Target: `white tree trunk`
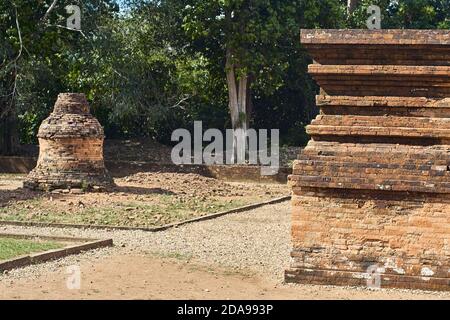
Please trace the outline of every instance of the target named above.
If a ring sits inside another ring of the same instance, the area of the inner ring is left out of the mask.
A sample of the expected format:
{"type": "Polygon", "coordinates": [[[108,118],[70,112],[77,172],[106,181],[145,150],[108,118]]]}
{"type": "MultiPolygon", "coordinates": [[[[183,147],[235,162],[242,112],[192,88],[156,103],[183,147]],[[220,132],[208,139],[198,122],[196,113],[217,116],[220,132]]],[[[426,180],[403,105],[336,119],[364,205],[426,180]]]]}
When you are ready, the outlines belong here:
{"type": "Polygon", "coordinates": [[[228,91],[229,99],[229,106],[232,124],[233,129],[237,127],[239,111],[238,102],[238,93],[236,83],[235,71],[234,65],[232,61],[232,55],[230,50],[227,50],[226,63],[226,74],[228,91]]]}
{"type": "Polygon", "coordinates": [[[348,15],[352,14],[355,9],[358,2],[358,0],[347,0],[347,11],[348,15]]]}
{"type": "Polygon", "coordinates": [[[233,154],[232,161],[234,162],[236,158],[240,161],[245,158],[248,143],[247,142],[246,134],[248,127],[247,100],[247,93],[248,75],[242,75],[237,79],[235,71],[236,67],[230,50],[227,50],[226,63],[226,73],[229,101],[229,106],[232,125],[232,129],[239,134],[233,138],[233,154]]]}
{"type": "Polygon", "coordinates": [[[247,75],[242,75],[239,80],[239,91],[238,102],[240,118],[240,127],[244,128],[246,130],[248,126],[247,111],[247,89],[248,79],[247,75]]]}

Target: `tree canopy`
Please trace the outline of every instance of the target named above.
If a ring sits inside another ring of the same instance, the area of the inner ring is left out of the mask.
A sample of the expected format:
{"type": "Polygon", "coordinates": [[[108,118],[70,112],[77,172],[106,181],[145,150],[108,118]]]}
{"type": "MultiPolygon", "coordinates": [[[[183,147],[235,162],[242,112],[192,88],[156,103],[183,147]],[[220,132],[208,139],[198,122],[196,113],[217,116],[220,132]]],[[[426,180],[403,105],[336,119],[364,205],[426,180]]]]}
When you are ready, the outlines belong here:
{"type": "Polygon", "coordinates": [[[38,1],[14,0],[2,0],[0,6],[0,153],[12,153],[15,142],[35,143],[38,126],[49,113],[59,92],[85,92],[90,102],[94,115],[98,117],[109,137],[123,137],[144,136],[168,143],[173,129],[181,127],[189,128],[195,120],[202,120],[205,127],[226,128],[244,126],[259,128],[279,128],[283,143],[299,145],[307,141],[304,127],[316,113],[314,97],[318,89],[306,72],[310,60],[299,42],[299,28],[365,28],[367,17],[366,8],[373,3],[382,8],[382,28],[450,29],[450,0],[355,0],[351,12],[347,10],[348,1],[342,0],[139,0],[120,1],[108,0],[42,0],[38,1]],[[81,9],[81,31],[67,30],[65,5],[78,5],[81,9]]]}

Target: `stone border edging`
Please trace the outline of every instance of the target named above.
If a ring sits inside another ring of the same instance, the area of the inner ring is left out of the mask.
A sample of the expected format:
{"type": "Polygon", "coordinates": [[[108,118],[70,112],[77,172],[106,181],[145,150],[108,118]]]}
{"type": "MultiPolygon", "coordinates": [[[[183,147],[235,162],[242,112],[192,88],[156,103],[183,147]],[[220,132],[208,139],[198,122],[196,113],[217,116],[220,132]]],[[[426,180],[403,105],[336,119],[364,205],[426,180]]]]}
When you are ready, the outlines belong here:
{"type": "Polygon", "coordinates": [[[70,245],[60,249],[56,249],[22,256],[8,260],[0,261],[0,273],[6,271],[26,266],[45,262],[65,257],[71,255],[78,254],[85,251],[101,248],[113,246],[113,240],[111,239],[100,240],[96,239],[62,237],[32,235],[18,234],[4,234],[0,233],[0,237],[8,238],[27,239],[40,238],[49,240],[72,241],[78,242],[79,241],[84,241],[85,243],[74,245],[70,245]]]}
{"type": "Polygon", "coordinates": [[[158,228],[165,228],[161,230],[163,230],[174,227],[177,227],[182,225],[200,221],[203,221],[212,219],[229,214],[243,212],[247,211],[267,205],[274,204],[286,201],[291,199],[291,196],[284,196],[266,201],[248,205],[222,212],[214,213],[199,217],[190,219],[183,221],[166,225],[158,228]]]}
{"type": "Polygon", "coordinates": [[[291,195],[276,198],[266,201],[252,204],[225,211],[209,214],[202,216],[157,227],[146,228],[146,227],[111,226],[106,225],[76,224],[55,223],[39,222],[10,221],[4,220],[0,220],[0,225],[24,226],[39,227],[68,228],[86,229],[123,230],[138,231],[157,232],[187,224],[217,218],[229,214],[247,211],[267,205],[283,202],[291,199],[291,195]]]}

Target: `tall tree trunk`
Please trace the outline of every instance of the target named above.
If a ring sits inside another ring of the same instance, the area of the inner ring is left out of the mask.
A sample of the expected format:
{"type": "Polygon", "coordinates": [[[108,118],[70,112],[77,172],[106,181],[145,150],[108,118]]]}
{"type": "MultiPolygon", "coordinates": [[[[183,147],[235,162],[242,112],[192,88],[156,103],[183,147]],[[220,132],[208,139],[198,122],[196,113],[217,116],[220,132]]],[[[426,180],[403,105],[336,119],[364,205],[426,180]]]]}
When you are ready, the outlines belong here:
{"type": "Polygon", "coordinates": [[[17,119],[12,113],[0,119],[0,155],[12,155],[16,153],[18,148],[18,140],[17,119]]]}
{"type": "Polygon", "coordinates": [[[240,75],[239,80],[236,76],[236,64],[233,58],[231,49],[227,49],[226,58],[226,75],[229,99],[229,105],[232,127],[237,135],[233,141],[233,153],[232,162],[236,161],[234,155],[236,155],[239,162],[244,161],[247,150],[247,146],[248,144],[246,136],[247,130],[249,126],[248,101],[249,97],[248,75],[240,75]]]}
{"type": "Polygon", "coordinates": [[[248,119],[247,124],[248,126],[254,110],[254,107],[251,92],[251,84],[252,84],[254,80],[254,77],[251,73],[248,77],[247,82],[247,92],[246,111],[247,117],[248,119]]]}
{"type": "MultiPolygon", "coordinates": [[[[14,101],[15,97],[11,94],[7,94],[2,97],[0,95],[0,155],[11,155],[15,154],[18,149],[19,142],[17,124],[18,122],[16,113],[14,109],[14,101]]],[[[16,78],[16,73],[15,69],[12,73],[2,79],[1,78],[2,82],[0,82],[0,92],[10,93],[14,85],[16,78]]]]}
{"type": "MultiPolygon", "coordinates": [[[[13,7],[15,12],[15,24],[20,46],[18,52],[15,53],[10,46],[5,51],[8,56],[7,60],[3,62],[2,67],[9,66],[9,61],[10,61],[12,68],[4,74],[0,80],[0,155],[14,155],[19,148],[19,138],[17,125],[18,121],[17,115],[15,110],[15,106],[17,78],[18,62],[21,56],[23,48],[22,38],[20,28],[18,15],[16,6],[13,3],[13,7]]],[[[6,25],[7,29],[8,31],[8,25],[6,25]]]]}
{"type": "Polygon", "coordinates": [[[358,0],[347,0],[347,11],[348,15],[352,14],[356,7],[358,3],[358,0]]]}
{"type": "Polygon", "coordinates": [[[235,67],[232,58],[232,53],[230,49],[227,49],[226,58],[226,74],[227,84],[229,99],[229,105],[232,127],[234,129],[238,127],[239,120],[238,91],[236,81],[235,71],[235,67]]]}
{"type": "Polygon", "coordinates": [[[252,104],[248,102],[251,98],[249,84],[249,76],[245,74],[240,76],[238,80],[236,76],[236,64],[233,62],[231,50],[227,50],[226,69],[226,73],[229,101],[229,106],[233,129],[242,128],[248,129],[249,123],[248,111],[252,104]]]}

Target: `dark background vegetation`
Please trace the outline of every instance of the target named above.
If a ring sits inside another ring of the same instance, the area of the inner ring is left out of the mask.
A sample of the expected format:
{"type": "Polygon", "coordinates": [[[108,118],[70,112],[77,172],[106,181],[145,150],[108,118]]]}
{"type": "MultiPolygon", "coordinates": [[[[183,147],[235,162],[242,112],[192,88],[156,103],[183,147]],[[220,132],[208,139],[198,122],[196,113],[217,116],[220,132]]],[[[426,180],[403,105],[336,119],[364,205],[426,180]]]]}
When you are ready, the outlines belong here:
{"type": "Polygon", "coordinates": [[[249,53],[247,63],[252,78],[251,85],[252,110],[249,124],[254,128],[279,128],[283,145],[303,145],[308,140],[303,127],[318,113],[313,102],[318,89],[306,72],[309,59],[299,43],[299,28],[365,28],[367,5],[376,4],[382,8],[383,28],[450,29],[450,0],[360,0],[352,12],[348,13],[346,0],[176,0],[145,1],[81,0],[56,1],[56,7],[45,15],[54,0],[0,0],[0,154],[13,154],[18,152],[18,144],[36,143],[36,134],[40,123],[51,111],[58,92],[84,92],[89,99],[93,113],[104,127],[108,138],[148,137],[169,144],[172,130],[182,127],[190,128],[194,120],[202,120],[205,126],[223,129],[231,127],[225,76],[225,41],[232,41],[233,32],[223,36],[228,27],[221,17],[220,6],[229,6],[236,12],[251,12],[239,23],[246,26],[246,33],[239,40],[242,51],[249,53]],[[78,4],[82,10],[82,33],[65,29],[67,14],[63,8],[69,4],[78,4]]]}

